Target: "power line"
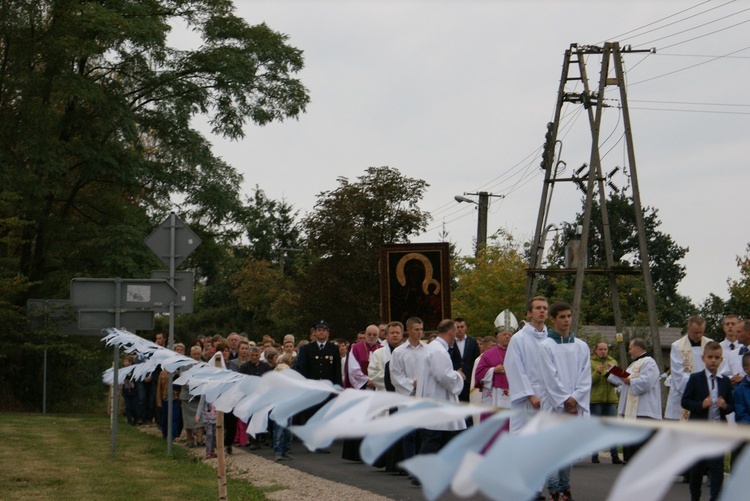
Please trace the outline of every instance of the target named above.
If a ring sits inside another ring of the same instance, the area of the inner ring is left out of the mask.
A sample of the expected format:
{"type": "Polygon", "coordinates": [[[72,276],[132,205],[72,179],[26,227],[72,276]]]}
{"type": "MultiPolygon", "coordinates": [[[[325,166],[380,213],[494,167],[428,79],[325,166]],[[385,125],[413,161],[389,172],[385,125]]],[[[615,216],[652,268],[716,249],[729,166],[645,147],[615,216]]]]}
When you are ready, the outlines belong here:
{"type": "Polygon", "coordinates": [[[704,61],[679,69],[659,75],[641,80],[633,83],[629,84],[630,87],[646,82],[667,76],[691,69],[723,58],[729,55],[731,55],[750,49],[750,45],[741,49],[734,51],[722,56],[718,56],[715,58],[704,61]]]}
{"type": "Polygon", "coordinates": [[[731,111],[709,110],[681,109],[658,108],[644,107],[636,107],[630,106],[629,109],[634,110],[654,111],[675,112],[703,113],[706,114],[717,114],[740,115],[750,115],[750,112],[731,111]]]}
{"type": "Polygon", "coordinates": [[[689,11],[700,6],[710,2],[712,0],[705,0],[705,1],[683,10],[665,17],[652,22],[641,26],[632,30],[616,35],[605,40],[598,42],[601,44],[607,41],[612,40],[618,39],[647,27],[648,27],[681,14],[689,11]]]}
{"type": "MultiPolygon", "coordinates": [[[[710,36],[736,27],[750,22],[750,18],[746,20],[708,33],[707,33],[685,40],[669,45],[662,47],[662,49],[667,49],[690,42],[710,36]]],[[[666,37],[662,37],[661,39],[668,38],[685,32],[681,32],[666,37]]],[[[649,45],[654,41],[651,41],[641,45],[649,45]]]]}

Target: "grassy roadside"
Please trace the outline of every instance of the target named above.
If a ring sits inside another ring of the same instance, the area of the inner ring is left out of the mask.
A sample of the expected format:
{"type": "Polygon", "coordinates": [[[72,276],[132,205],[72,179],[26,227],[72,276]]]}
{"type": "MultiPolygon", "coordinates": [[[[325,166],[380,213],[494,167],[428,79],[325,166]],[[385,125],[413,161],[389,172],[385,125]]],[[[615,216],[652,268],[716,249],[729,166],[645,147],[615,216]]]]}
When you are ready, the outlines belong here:
{"type": "MultiPolygon", "coordinates": [[[[179,447],[173,447],[173,457],[166,456],[166,443],[160,438],[142,433],[123,422],[118,427],[118,446],[115,455],[110,452],[111,436],[108,417],[102,416],[8,414],[0,414],[0,465],[0,497],[5,500],[51,499],[101,500],[203,500],[218,499],[216,470],[189,455],[179,447]]],[[[262,490],[244,481],[228,479],[229,499],[265,500],[262,490]]]]}

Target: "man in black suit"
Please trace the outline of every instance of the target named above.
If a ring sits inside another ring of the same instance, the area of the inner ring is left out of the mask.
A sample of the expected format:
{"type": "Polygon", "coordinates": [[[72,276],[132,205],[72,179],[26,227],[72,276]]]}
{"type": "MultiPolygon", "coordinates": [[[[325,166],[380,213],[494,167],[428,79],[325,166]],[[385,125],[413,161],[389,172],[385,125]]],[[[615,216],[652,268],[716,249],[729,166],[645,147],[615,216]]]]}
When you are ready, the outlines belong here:
{"type": "MultiPolygon", "coordinates": [[[[705,345],[702,357],[706,370],[691,374],[681,400],[681,406],[690,412],[689,420],[726,421],[726,415],[734,411],[732,388],[730,380],[717,373],[722,361],[722,348],[719,343],[712,341],[705,345]]],[[[700,461],[690,469],[690,485],[691,501],[699,501],[701,494],[702,475],[708,466],[710,473],[710,501],[718,500],[724,479],[723,467],[724,455],[706,460],[700,461]]]]}
{"type": "Polygon", "coordinates": [[[342,385],[341,360],[338,347],[334,344],[328,341],[330,333],[330,326],[325,321],[321,320],[313,326],[313,341],[302,347],[299,352],[295,367],[297,371],[308,379],[319,380],[328,380],[335,384],[342,385]]]}
{"type": "Polygon", "coordinates": [[[459,401],[465,402],[469,402],[469,397],[472,371],[476,360],[480,355],[479,345],[475,339],[467,335],[467,326],[463,317],[454,319],[456,330],[456,339],[454,344],[454,348],[460,355],[460,369],[466,377],[463,388],[459,396],[459,401]]]}

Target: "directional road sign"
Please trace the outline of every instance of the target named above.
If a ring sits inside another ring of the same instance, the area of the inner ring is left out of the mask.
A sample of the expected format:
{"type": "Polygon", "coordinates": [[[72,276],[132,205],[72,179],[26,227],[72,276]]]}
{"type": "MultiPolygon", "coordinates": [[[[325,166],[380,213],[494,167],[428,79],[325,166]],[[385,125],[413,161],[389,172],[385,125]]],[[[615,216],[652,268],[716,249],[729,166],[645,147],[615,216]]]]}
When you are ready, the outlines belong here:
{"type": "Polygon", "coordinates": [[[71,281],[71,305],[76,308],[100,309],[121,308],[134,308],[148,309],[161,308],[173,301],[177,295],[177,290],[164,280],[144,279],[111,279],[78,278],[71,281]],[[119,286],[119,305],[116,301],[119,286]]]}
{"type": "MultiPolygon", "coordinates": [[[[177,313],[193,313],[193,301],[194,271],[175,271],[174,287],[177,291],[177,296],[174,301],[174,305],[177,313]]],[[[151,279],[169,281],[169,271],[165,270],[154,270],[151,274],[151,279]]],[[[155,307],[154,310],[158,312],[164,313],[169,311],[169,305],[162,307],[155,307]]]]}

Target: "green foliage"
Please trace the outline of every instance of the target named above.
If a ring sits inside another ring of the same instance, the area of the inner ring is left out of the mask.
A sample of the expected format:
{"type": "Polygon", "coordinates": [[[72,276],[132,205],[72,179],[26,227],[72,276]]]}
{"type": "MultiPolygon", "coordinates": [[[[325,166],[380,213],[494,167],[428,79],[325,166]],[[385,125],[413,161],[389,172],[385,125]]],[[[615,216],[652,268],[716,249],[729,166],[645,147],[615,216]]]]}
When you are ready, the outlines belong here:
{"type": "MultiPolygon", "coordinates": [[[[657,209],[646,207],[643,211],[645,229],[658,318],[660,325],[680,325],[695,309],[689,299],[678,292],[676,288],[685,275],[685,266],[680,263],[689,249],[677,245],[671,237],[658,229],[661,224],[657,209]]],[[[640,270],[641,261],[632,199],[623,194],[611,193],[607,203],[614,262],[616,266],[628,266],[640,270]]],[[[589,324],[614,325],[609,278],[600,276],[587,276],[584,284],[581,315],[584,322],[589,324]]],[[[644,282],[640,275],[621,275],[616,278],[624,323],[631,325],[648,325],[644,282]]],[[[588,242],[588,253],[589,267],[606,267],[606,259],[600,207],[596,199],[593,204],[591,226],[588,242]]],[[[540,283],[540,292],[556,299],[572,301],[575,277],[570,276],[543,279],[540,283]]],[[[561,232],[551,249],[549,259],[553,266],[563,266],[565,247],[572,238],[571,232],[561,232]]],[[[583,225],[583,214],[579,212],[573,225],[583,225]]]]}
{"type": "Polygon", "coordinates": [[[743,318],[750,318],[750,244],[747,245],[745,256],[737,256],[736,260],[740,273],[740,278],[737,280],[728,280],[730,296],[727,307],[733,313],[739,315],[743,318]]]}
{"type": "Polygon", "coordinates": [[[454,317],[461,317],[465,318],[473,336],[495,334],[494,320],[502,310],[511,309],[519,320],[525,317],[525,298],[526,270],[528,263],[523,256],[522,250],[509,233],[499,232],[490,238],[488,244],[478,258],[470,257],[461,257],[454,261],[452,273],[458,283],[452,294],[452,309],[454,317]]]}
{"type": "Polygon", "coordinates": [[[343,177],[338,178],[339,185],[336,189],[320,193],[314,209],[302,222],[307,238],[305,248],[310,264],[299,278],[297,311],[303,327],[322,317],[332,323],[336,336],[349,337],[369,323],[379,318],[379,286],[378,263],[381,244],[407,243],[410,236],[418,234],[425,229],[430,216],[417,206],[427,186],[426,181],[405,177],[398,170],[387,167],[371,167],[353,183],[343,177]]]}
{"type": "MultiPolygon", "coordinates": [[[[233,3],[226,0],[148,0],[144,1],[36,0],[0,3],[0,268],[0,315],[4,328],[0,335],[2,354],[15,353],[17,370],[3,374],[6,387],[18,392],[23,405],[36,405],[40,365],[35,351],[40,341],[23,330],[23,306],[28,298],[68,298],[71,277],[147,277],[152,269],[162,267],[142,241],[180,200],[180,216],[204,241],[188,264],[196,268],[208,293],[200,296],[208,299],[239,266],[230,262],[248,216],[239,194],[241,175],[212,152],[210,143],[192,124],[204,116],[217,134],[233,139],[241,138],[248,123],[260,125],[300,115],[309,101],[307,91],[295,75],[303,66],[302,51],[287,44],[287,37],[262,24],[252,27],[233,13],[233,3]],[[186,26],[199,40],[196,48],[183,50],[169,46],[166,39],[172,25],[186,26]],[[19,350],[18,339],[27,339],[19,350]]],[[[76,350],[78,340],[55,340],[54,352],[70,355],[62,365],[72,377],[71,389],[86,383],[75,367],[89,356],[76,350]]],[[[62,388],[54,394],[87,401],[86,389],[73,398],[62,388]]],[[[212,296],[218,305],[229,291],[212,296]]]]}

